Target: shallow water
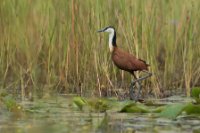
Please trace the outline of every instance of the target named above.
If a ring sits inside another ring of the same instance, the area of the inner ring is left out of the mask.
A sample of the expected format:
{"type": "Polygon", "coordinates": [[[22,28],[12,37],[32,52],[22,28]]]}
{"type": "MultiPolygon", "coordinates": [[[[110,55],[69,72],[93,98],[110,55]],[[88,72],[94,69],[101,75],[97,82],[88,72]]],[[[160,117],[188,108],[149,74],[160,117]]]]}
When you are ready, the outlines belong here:
{"type": "MultiPolygon", "coordinates": [[[[33,102],[22,102],[20,103],[26,111],[18,112],[9,112],[5,110],[0,110],[0,133],[48,133],[52,132],[59,133],[74,133],[78,132],[85,133],[91,133],[95,132],[100,133],[134,133],[132,132],[141,133],[178,133],[200,133],[200,116],[191,116],[183,115],[179,116],[176,120],[172,120],[158,117],[154,114],[128,113],[120,113],[112,111],[108,111],[107,113],[100,113],[88,111],[81,111],[74,109],[71,98],[61,98],[59,99],[49,100],[45,99],[33,102]]],[[[159,100],[158,103],[162,103],[169,104],[175,98],[170,98],[172,99],[159,100]]],[[[183,102],[187,99],[182,99],[180,98],[174,102],[183,102]]]]}

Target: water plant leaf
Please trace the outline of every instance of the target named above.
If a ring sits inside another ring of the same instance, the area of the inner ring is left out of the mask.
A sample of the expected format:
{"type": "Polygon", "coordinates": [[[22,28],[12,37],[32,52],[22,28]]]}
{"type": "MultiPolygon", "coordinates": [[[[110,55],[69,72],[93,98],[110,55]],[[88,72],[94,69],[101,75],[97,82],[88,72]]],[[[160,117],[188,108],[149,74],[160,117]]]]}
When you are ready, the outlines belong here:
{"type": "Polygon", "coordinates": [[[163,111],[158,115],[161,117],[166,117],[164,118],[174,119],[179,115],[181,114],[184,109],[187,105],[188,104],[184,104],[181,103],[177,104],[167,105],[163,111]]]}
{"type": "Polygon", "coordinates": [[[144,107],[145,106],[141,104],[131,103],[123,107],[120,111],[120,112],[133,113],[147,113],[150,111],[148,110],[144,107]]]}
{"type": "Polygon", "coordinates": [[[200,87],[193,87],[191,93],[191,97],[197,98],[200,99],[200,87]]]}
{"type": "Polygon", "coordinates": [[[90,105],[91,109],[95,110],[93,111],[104,112],[110,108],[110,101],[105,99],[100,99],[94,98],[96,99],[93,98],[88,100],[88,104],[90,105]]]}
{"type": "Polygon", "coordinates": [[[161,113],[165,108],[165,106],[162,106],[158,107],[154,109],[151,110],[152,113],[161,113]]]}
{"type": "Polygon", "coordinates": [[[4,97],[3,100],[4,103],[9,111],[13,110],[17,105],[16,101],[15,100],[12,96],[8,95],[4,97]]]}
{"type": "Polygon", "coordinates": [[[200,105],[195,105],[191,103],[187,104],[187,105],[184,110],[188,115],[193,114],[199,114],[200,116],[200,105]]]}
{"type": "Polygon", "coordinates": [[[108,107],[108,111],[113,112],[118,112],[125,106],[131,103],[133,103],[133,101],[129,100],[120,101],[116,99],[108,99],[107,101],[109,109],[108,107]]]}
{"type": "Polygon", "coordinates": [[[195,100],[197,104],[200,104],[200,87],[193,87],[191,93],[191,98],[192,96],[195,100]]]}
{"type": "Polygon", "coordinates": [[[74,97],[73,99],[73,103],[81,110],[83,110],[83,106],[87,104],[87,102],[84,98],[80,97],[74,97]]]}
{"type": "Polygon", "coordinates": [[[15,99],[10,95],[6,95],[6,96],[2,98],[2,101],[5,106],[6,107],[8,111],[15,113],[19,113],[23,111],[23,107],[17,103],[15,99]]]}

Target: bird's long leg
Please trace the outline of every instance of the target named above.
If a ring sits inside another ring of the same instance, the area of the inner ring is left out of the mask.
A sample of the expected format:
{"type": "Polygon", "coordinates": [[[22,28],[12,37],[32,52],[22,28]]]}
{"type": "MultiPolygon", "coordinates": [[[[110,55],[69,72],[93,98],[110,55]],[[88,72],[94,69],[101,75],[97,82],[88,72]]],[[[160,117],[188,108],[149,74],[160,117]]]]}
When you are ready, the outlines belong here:
{"type": "Polygon", "coordinates": [[[143,77],[139,78],[138,79],[134,73],[133,74],[133,75],[135,79],[135,81],[132,81],[130,88],[130,93],[131,99],[138,100],[139,94],[140,96],[141,88],[141,81],[146,79],[152,75],[153,74],[145,70],[142,71],[148,74],[143,77]],[[133,88],[134,90],[133,86],[137,84],[135,83],[138,82],[138,93],[135,98],[134,95],[133,96],[134,92],[133,88]]]}
{"type": "MultiPolygon", "coordinates": [[[[134,80],[132,80],[130,87],[130,99],[133,100],[137,100],[138,96],[137,94],[137,96],[133,95],[135,94],[135,89],[134,88],[138,85],[137,89],[138,88],[140,91],[141,89],[141,81],[137,81],[138,79],[134,73],[133,71],[132,75],[133,73],[134,80]],[[137,83],[139,84],[136,84],[137,83]]],[[[138,93],[140,93],[139,91],[138,93]]]]}
{"type": "Polygon", "coordinates": [[[145,70],[141,71],[146,73],[148,74],[143,77],[137,79],[136,82],[139,82],[143,80],[148,78],[148,77],[152,76],[152,73],[149,72],[145,70]]]}
{"type": "Polygon", "coordinates": [[[138,95],[137,93],[136,99],[137,101],[139,94],[140,96],[141,88],[141,81],[146,79],[151,76],[152,76],[152,73],[149,72],[145,70],[142,71],[148,74],[143,77],[137,79],[136,82],[138,82],[139,86],[138,95]]]}
{"type": "Polygon", "coordinates": [[[135,98],[134,97],[135,101],[137,101],[141,91],[141,80],[137,80],[141,78],[137,78],[135,74],[133,73],[134,78],[137,79],[134,81],[138,83],[138,87],[136,88],[138,88],[138,92],[135,98]]]}
{"type": "Polygon", "coordinates": [[[134,92],[135,93],[134,87],[136,84],[134,83],[137,83],[133,80],[130,85],[129,96],[130,94],[130,99],[132,100],[136,99],[135,98],[134,92]]]}
{"type": "Polygon", "coordinates": [[[135,92],[134,87],[136,84],[137,77],[135,75],[133,71],[132,75],[133,73],[134,79],[132,79],[130,86],[130,90],[129,91],[130,95],[130,99],[133,100],[135,100],[135,95],[134,94],[135,92]]]}

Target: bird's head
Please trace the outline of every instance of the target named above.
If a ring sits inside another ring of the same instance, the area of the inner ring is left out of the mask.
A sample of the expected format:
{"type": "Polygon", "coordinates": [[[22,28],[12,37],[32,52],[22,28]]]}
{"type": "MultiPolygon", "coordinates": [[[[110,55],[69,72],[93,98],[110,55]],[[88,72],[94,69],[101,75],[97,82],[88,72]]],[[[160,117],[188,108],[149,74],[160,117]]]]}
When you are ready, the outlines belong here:
{"type": "Polygon", "coordinates": [[[113,26],[109,26],[107,27],[106,27],[97,31],[98,32],[103,32],[114,33],[115,32],[115,28],[113,26]]]}
{"type": "Polygon", "coordinates": [[[108,32],[109,34],[109,46],[111,53],[113,51],[114,47],[118,46],[116,44],[116,35],[115,28],[111,26],[107,26],[109,27],[106,27],[102,29],[97,31],[98,32],[108,32]]]}

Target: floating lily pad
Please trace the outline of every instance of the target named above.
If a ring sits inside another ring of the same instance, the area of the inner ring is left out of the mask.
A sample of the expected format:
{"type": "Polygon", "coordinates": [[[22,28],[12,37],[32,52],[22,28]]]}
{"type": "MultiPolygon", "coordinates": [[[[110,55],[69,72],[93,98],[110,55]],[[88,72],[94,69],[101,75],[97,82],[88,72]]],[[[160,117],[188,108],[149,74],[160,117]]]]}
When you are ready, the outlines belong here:
{"type": "Polygon", "coordinates": [[[95,111],[100,112],[104,112],[110,108],[110,104],[108,100],[102,99],[98,99],[94,98],[96,99],[89,99],[88,102],[92,110],[93,109],[95,111]]]}
{"type": "Polygon", "coordinates": [[[192,97],[200,99],[200,87],[194,87],[193,89],[192,87],[191,96],[192,97]]]}
{"type": "Polygon", "coordinates": [[[184,104],[181,103],[177,104],[167,105],[163,111],[159,114],[159,116],[171,119],[175,119],[178,115],[180,115],[184,109],[187,105],[188,104],[184,104]]]}
{"type": "Polygon", "coordinates": [[[73,103],[81,110],[83,109],[83,105],[84,107],[87,103],[85,99],[81,97],[75,97],[73,99],[73,103]]]}
{"type": "Polygon", "coordinates": [[[188,115],[193,114],[199,114],[200,116],[200,105],[195,105],[191,103],[187,104],[187,105],[184,110],[188,115]]]}
{"type": "Polygon", "coordinates": [[[192,97],[193,97],[198,105],[199,103],[200,105],[200,87],[194,87],[193,89],[192,87],[191,96],[192,97]]]}
{"type": "Polygon", "coordinates": [[[151,110],[152,113],[161,113],[165,108],[165,106],[162,106],[158,107],[154,109],[151,110]]]}
{"type": "Polygon", "coordinates": [[[145,108],[144,105],[140,104],[142,105],[134,103],[131,103],[123,107],[120,111],[120,112],[133,113],[146,113],[151,112],[145,108]]]}

